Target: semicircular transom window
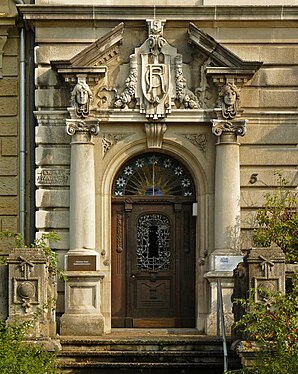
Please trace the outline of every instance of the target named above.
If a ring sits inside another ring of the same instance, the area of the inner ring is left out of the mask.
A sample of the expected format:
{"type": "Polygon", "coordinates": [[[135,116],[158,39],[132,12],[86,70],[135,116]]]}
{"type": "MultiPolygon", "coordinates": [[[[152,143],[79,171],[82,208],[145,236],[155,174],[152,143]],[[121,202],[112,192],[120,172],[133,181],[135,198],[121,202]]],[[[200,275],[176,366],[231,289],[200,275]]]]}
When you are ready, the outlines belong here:
{"type": "Polygon", "coordinates": [[[145,196],[194,196],[194,190],[192,181],[189,175],[183,166],[174,159],[166,155],[155,153],[147,153],[131,160],[121,169],[116,178],[113,191],[114,196],[138,195],[145,196]]]}

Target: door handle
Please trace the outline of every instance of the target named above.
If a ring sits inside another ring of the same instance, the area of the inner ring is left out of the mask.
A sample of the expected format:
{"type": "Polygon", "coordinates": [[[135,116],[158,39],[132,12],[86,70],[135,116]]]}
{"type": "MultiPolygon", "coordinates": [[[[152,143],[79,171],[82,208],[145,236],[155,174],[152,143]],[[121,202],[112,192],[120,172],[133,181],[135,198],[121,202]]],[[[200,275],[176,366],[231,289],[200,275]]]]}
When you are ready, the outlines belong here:
{"type": "Polygon", "coordinates": [[[135,279],[136,278],[136,274],[134,273],[132,273],[131,276],[131,278],[135,279]]]}

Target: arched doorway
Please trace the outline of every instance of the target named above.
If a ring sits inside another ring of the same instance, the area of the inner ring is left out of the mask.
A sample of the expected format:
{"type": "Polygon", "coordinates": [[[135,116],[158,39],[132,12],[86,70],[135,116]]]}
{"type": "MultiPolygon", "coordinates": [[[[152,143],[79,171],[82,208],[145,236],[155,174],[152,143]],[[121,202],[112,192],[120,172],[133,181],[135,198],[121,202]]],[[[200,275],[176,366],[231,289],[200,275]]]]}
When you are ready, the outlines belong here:
{"type": "Polygon", "coordinates": [[[113,187],[112,208],[112,327],[194,327],[195,323],[195,226],[192,214],[192,207],[195,197],[193,182],[189,174],[181,164],[169,156],[158,153],[146,153],[128,161],[121,169],[115,179],[113,187]]]}

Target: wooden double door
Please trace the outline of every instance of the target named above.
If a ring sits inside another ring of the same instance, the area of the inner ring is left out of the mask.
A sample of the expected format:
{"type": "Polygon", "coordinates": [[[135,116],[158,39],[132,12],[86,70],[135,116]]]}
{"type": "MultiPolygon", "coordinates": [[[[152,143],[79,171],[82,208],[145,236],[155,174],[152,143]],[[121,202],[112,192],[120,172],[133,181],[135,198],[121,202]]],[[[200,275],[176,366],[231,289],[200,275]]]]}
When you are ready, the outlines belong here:
{"type": "Polygon", "coordinates": [[[140,327],[144,328],[189,327],[194,327],[195,321],[195,232],[194,219],[192,215],[192,201],[186,198],[182,199],[149,198],[142,199],[138,198],[125,200],[120,198],[114,198],[112,206],[112,327],[140,327]]]}

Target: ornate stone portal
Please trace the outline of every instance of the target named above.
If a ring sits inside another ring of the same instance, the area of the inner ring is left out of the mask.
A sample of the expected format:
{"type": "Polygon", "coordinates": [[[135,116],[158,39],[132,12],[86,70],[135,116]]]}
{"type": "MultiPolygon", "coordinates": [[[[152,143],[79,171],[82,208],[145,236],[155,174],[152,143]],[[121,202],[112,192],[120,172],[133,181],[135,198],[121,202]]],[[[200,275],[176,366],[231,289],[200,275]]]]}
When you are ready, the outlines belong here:
{"type": "MultiPolygon", "coordinates": [[[[119,25],[106,35],[95,42],[70,60],[53,63],[60,74],[73,85],[71,96],[71,106],[68,110],[70,118],[66,120],[67,131],[71,138],[70,205],[70,248],[66,257],[68,281],[66,285],[66,309],[61,321],[61,333],[65,335],[100,335],[109,329],[109,322],[105,322],[102,313],[100,286],[103,277],[99,265],[99,252],[96,248],[95,241],[96,224],[95,219],[95,177],[93,136],[99,134],[98,124],[102,122],[106,128],[102,137],[103,153],[102,162],[111,166],[109,155],[112,144],[120,148],[132,140],[118,129],[119,138],[113,134],[112,127],[120,125],[127,128],[130,120],[141,125],[143,136],[130,145],[141,144],[138,149],[162,149],[166,141],[181,145],[173,136],[169,141],[169,127],[175,124],[192,126],[191,133],[180,132],[180,136],[200,152],[204,149],[204,158],[209,157],[205,151],[206,136],[206,124],[212,124],[212,131],[218,140],[215,149],[215,180],[214,189],[208,193],[214,196],[214,246],[205,249],[209,257],[209,263],[201,262],[203,274],[210,284],[210,294],[206,296],[210,301],[211,307],[202,329],[210,335],[216,333],[217,285],[221,280],[225,300],[229,299],[233,289],[232,270],[242,258],[239,246],[240,224],[240,180],[239,137],[245,135],[247,121],[241,117],[240,98],[241,88],[254,74],[261,64],[244,62],[198,29],[195,25],[190,24],[188,33],[194,52],[202,58],[195,70],[199,72],[191,91],[188,87],[186,76],[191,78],[191,70],[175,47],[169,45],[164,36],[165,20],[148,20],[148,37],[140,47],[136,47],[131,55],[124,85],[116,83],[124,81],[115,75],[120,52],[119,45],[123,38],[123,24],[119,25]],[[201,133],[200,126],[205,126],[204,133],[201,133]],[[202,149],[198,147],[203,138],[202,149]]],[[[232,309],[230,303],[225,303],[225,310],[228,316],[228,325],[232,324],[232,309]]],[[[109,248],[104,248],[101,252],[109,256],[109,248]]],[[[102,265],[109,267],[110,263],[106,258],[102,265]]],[[[103,230],[101,235],[106,235],[107,230],[103,230]]],[[[187,149],[185,157],[192,151],[187,149]]],[[[104,287],[109,288],[108,280],[104,287]]],[[[128,130],[133,134],[133,127],[128,130]]]]}

